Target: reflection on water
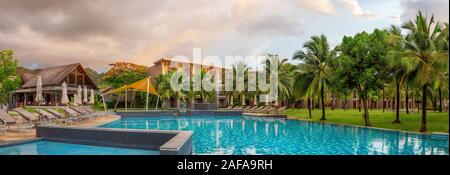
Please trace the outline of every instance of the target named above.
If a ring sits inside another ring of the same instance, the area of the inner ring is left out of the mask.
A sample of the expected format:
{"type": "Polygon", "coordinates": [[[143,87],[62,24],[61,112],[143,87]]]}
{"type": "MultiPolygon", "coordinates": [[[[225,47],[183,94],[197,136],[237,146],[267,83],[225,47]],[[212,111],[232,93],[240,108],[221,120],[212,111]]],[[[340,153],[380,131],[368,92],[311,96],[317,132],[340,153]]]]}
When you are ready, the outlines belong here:
{"type": "Polygon", "coordinates": [[[177,117],[127,118],[110,124],[104,127],[119,128],[146,129],[175,130],[189,130],[194,131],[193,140],[194,154],[296,154],[367,155],[375,155],[388,154],[392,155],[401,154],[448,154],[448,140],[443,140],[433,139],[428,135],[421,135],[401,132],[387,131],[356,127],[339,126],[320,123],[307,122],[272,118],[250,117],[245,116],[225,117],[198,116],[196,117],[177,117]]]}

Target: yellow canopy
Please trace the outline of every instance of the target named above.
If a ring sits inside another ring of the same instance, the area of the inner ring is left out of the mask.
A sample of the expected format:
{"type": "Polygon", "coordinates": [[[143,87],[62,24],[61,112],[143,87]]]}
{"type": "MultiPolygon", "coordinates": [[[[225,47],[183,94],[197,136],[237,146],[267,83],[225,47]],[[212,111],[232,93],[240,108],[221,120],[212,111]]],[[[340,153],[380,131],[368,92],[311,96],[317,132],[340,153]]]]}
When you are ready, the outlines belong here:
{"type": "Polygon", "coordinates": [[[111,90],[103,94],[104,95],[115,93],[127,90],[129,89],[147,93],[159,96],[158,92],[155,89],[151,82],[150,77],[143,79],[134,83],[127,85],[121,87],[113,90],[111,90]]]}

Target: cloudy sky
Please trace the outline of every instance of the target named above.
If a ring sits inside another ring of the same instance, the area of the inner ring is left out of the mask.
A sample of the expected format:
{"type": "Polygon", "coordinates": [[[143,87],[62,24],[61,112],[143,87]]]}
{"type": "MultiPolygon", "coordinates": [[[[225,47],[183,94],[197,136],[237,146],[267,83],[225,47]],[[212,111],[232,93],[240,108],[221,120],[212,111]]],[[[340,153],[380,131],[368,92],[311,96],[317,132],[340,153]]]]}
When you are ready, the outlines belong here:
{"type": "Polygon", "coordinates": [[[135,0],[131,1],[117,0],[82,0],[78,1],[68,0],[0,0],[0,49],[12,48],[20,65],[31,68],[52,66],[78,62],[100,71],[108,70],[108,64],[117,61],[126,61],[150,66],[159,58],[180,55],[192,56],[192,48],[202,48],[202,56],[215,55],[221,57],[232,55],[248,56],[274,53],[286,58],[291,58],[293,54],[310,36],[324,34],[328,36],[331,44],[336,46],[344,35],[352,35],[363,30],[370,31],[376,28],[385,28],[392,24],[400,24],[405,21],[412,19],[419,9],[428,14],[432,13],[442,22],[449,22],[449,0],[251,0],[135,0]]]}

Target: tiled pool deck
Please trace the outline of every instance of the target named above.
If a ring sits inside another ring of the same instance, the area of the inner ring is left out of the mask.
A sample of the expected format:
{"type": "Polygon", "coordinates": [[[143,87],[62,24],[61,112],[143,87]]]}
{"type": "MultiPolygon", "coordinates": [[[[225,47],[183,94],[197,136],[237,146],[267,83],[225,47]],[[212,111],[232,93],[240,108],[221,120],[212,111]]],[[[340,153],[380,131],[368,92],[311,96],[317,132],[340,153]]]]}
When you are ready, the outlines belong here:
{"type": "MultiPolygon", "coordinates": [[[[36,138],[36,129],[35,128],[31,129],[30,129],[23,132],[18,132],[14,130],[13,131],[9,131],[4,135],[0,135],[0,144],[3,143],[13,142],[18,141],[27,140],[31,139],[36,138]]],[[[80,122],[78,123],[74,123],[73,125],[69,125],[66,127],[73,127],[90,128],[94,127],[120,119],[120,116],[116,115],[104,115],[106,116],[98,117],[97,118],[87,121],[80,122]]],[[[15,126],[11,126],[13,130],[15,126]]]]}

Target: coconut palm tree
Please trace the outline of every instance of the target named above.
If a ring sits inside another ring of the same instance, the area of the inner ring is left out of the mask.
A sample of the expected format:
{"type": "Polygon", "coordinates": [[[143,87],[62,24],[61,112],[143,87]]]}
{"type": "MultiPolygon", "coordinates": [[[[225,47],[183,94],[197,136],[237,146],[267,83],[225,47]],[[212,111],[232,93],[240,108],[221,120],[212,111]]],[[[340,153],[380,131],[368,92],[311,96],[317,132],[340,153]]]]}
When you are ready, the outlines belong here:
{"type": "Polygon", "coordinates": [[[301,80],[305,83],[308,83],[306,93],[308,97],[314,94],[320,94],[321,103],[322,107],[322,116],[320,120],[326,120],[325,113],[325,94],[328,89],[329,83],[330,85],[329,77],[331,67],[329,65],[331,61],[335,56],[335,52],[331,50],[329,44],[325,35],[315,36],[311,37],[311,40],[307,41],[303,46],[306,50],[299,50],[294,54],[293,59],[296,59],[302,61],[298,67],[304,76],[312,79],[308,80],[301,80]]]}
{"type": "Polygon", "coordinates": [[[266,75],[273,74],[271,71],[271,65],[279,64],[278,65],[278,74],[277,74],[273,76],[267,76],[267,81],[272,83],[276,81],[277,81],[278,87],[278,93],[275,98],[275,103],[279,103],[279,98],[281,94],[287,95],[292,94],[292,84],[293,86],[292,77],[292,72],[289,72],[289,69],[287,65],[287,59],[282,59],[276,54],[267,54],[267,57],[263,62],[266,73],[266,75]]]}
{"type": "Polygon", "coordinates": [[[164,99],[163,102],[162,107],[166,108],[169,100],[172,97],[176,94],[175,93],[170,86],[170,78],[172,73],[170,72],[166,74],[161,74],[156,77],[157,85],[157,87],[156,88],[162,99],[164,99]]]}
{"type": "Polygon", "coordinates": [[[192,79],[193,82],[201,82],[200,91],[195,92],[194,91],[195,95],[200,95],[203,103],[207,103],[208,101],[208,99],[213,99],[215,92],[214,90],[210,90],[204,88],[207,88],[203,85],[209,86],[209,85],[213,86],[213,81],[212,76],[206,69],[202,69],[198,72],[196,73],[199,75],[194,75],[192,79]],[[212,80],[208,82],[207,79],[208,79],[212,80]]]}
{"type": "Polygon", "coordinates": [[[432,85],[434,78],[438,76],[442,71],[441,65],[448,63],[448,51],[446,52],[439,49],[439,43],[442,43],[440,35],[442,34],[441,25],[435,21],[433,16],[429,19],[420,12],[419,13],[414,21],[410,21],[403,24],[401,27],[409,32],[403,42],[405,45],[405,51],[399,51],[396,53],[398,57],[411,63],[409,64],[414,66],[411,73],[415,80],[420,86],[422,90],[422,110],[421,125],[420,132],[427,132],[426,117],[426,112],[427,90],[430,85],[432,85]]]}

